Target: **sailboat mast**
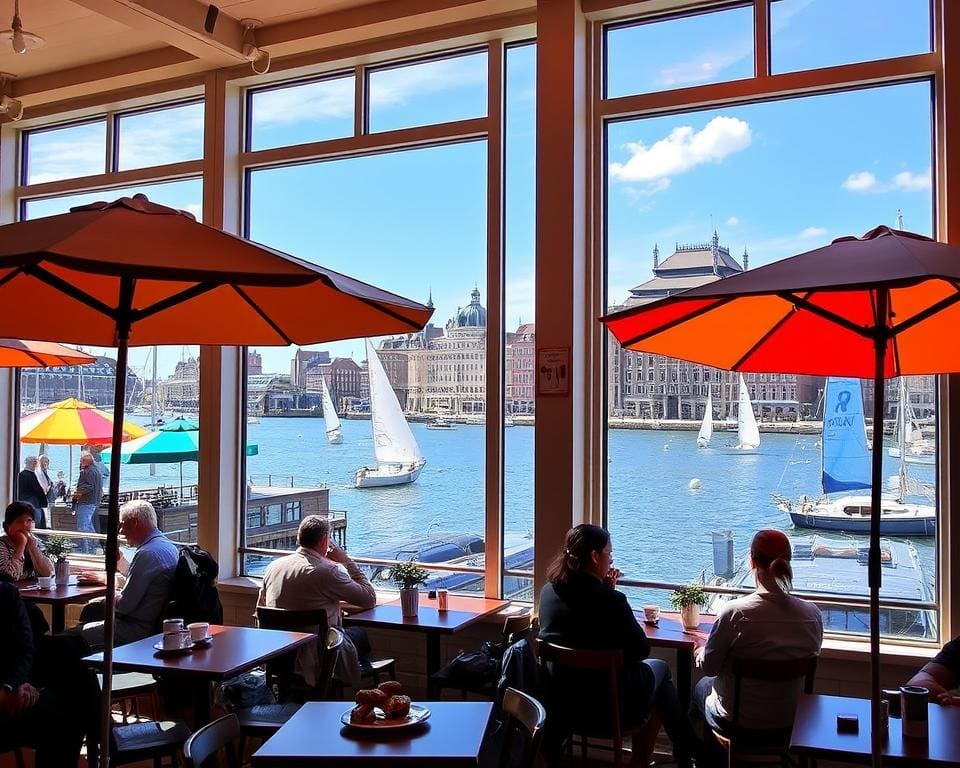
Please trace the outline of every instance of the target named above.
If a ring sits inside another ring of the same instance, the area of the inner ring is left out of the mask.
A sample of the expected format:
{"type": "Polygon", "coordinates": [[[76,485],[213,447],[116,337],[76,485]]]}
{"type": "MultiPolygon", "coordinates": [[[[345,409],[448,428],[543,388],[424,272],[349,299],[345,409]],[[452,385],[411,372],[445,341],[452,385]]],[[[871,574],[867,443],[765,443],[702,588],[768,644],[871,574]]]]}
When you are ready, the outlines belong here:
{"type": "MultiPolygon", "coordinates": [[[[152,379],[151,402],[151,427],[156,430],[157,420],[156,403],[157,381],[157,347],[154,346],[152,352],[152,379]]],[[[149,475],[153,477],[156,473],[156,465],[152,463],[149,466],[149,475]]],[[[182,490],[182,461],[181,463],[181,492],[182,490]]]]}
{"type": "Polygon", "coordinates": [[[899,496],[898,501],[902,501],[907,494],[906,459],[907,442],[906,437],[908,420],[907,415],[907,406],[908,398],[906,377],[901,375],[899,381],[898,431],[899,463],[898,477],[899,481],[899,496]]]}

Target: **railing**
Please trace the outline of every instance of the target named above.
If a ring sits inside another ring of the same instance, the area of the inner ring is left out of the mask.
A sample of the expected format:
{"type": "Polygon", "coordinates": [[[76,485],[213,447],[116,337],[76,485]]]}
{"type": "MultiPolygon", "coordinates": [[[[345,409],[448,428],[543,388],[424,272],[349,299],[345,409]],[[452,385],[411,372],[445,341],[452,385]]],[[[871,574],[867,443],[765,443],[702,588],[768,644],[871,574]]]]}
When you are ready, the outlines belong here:
{"type": "Polygon", "coordinates": [[[324,489],[328,487],[326,482],[312,478],[307,478],[291,475],[271,474],[254,474],[249,476],[249,482],[254,486],[264,486],[314,488],[324,489]]]}

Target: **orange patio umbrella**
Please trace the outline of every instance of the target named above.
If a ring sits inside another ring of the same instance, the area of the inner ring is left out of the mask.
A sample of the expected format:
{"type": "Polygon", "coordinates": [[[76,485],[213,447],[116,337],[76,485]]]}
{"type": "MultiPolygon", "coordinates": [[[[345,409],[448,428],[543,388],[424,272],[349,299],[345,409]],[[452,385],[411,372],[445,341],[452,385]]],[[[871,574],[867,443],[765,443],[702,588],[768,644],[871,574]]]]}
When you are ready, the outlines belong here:
{"type": "Polygon", "coordinates": [[[7,338],[0,338],[0,367],[38,367],[80,365],[95,362],[96,357],[57,343],[7,338]]]}
{"type": "Polygon", "coordinates": [[[960,346],[948,342],[960,325],[960,247],[936,242],[930,238],[881,226],[859,238],[843,237],[826,246],[751,271],[738,274],[648,304],[615,312],[601,319],[625,348],[670,356],[727,370],[847,376],[874,380],[871,528],[869,562],[873,766],[880,766],[881,738],[879,723],[879,590],[881,585],[880,520],[882,481],[882,431],[885,377],[960,372],[960,346]]]}
{"type": "Polygon", "coordinates": [[[430,308],[324,268],[196,222],[190,214],[155,204],[142,195],[73,208],[70,213],[0,227],[0,304],[6,309],[0,323],[1,334],[117,347],[117,365],[106,550],[107,588],[104,636],[102,766],[109,765],[109,734],[119,482],[127,353],[130,345],[179,344],[239,345],[303,345],[348,338],[410,332],[422,328],[433,313],[430,308]],[[35,314],[37,305],[57,306],[57,312],[35,314]]]}

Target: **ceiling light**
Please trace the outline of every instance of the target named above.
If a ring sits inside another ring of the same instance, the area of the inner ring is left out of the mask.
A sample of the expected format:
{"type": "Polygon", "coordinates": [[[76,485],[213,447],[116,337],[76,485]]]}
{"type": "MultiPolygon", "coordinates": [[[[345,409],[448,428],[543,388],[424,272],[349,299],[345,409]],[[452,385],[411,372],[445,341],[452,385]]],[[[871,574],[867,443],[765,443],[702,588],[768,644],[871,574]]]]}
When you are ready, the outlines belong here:
{"type": "Polygon", "coordinates": [[[270,53],[256,46],[255,31],[263,23],[255,19],[246,18],[241,19],[240,23],[244,29],[241,53],[251,63],[251,67],[255,74],[263,75],[269,71],[271,60],[270,53]]]}
{"type": "Polygon", "coordinates": [[[0,72],[0,105],[0,115],[5,115],[11,120],[16,121],[22,118],[24,109],[21,101],[10,96],[11,87],[12,81],[16,78],[12,74],[0,72]]]}
{"type": "Polygon", "coordinates": [[[19,54],[26,53],[27,50],[42,46],[45,42],[42,37],[28,31],[23,30],[22,23],[20,16],[19,0],[14,0],[14,15],[11,24],[11,28],[6,30],[0,31],[0,40],[10,40],[14,51],[19,54]]]}

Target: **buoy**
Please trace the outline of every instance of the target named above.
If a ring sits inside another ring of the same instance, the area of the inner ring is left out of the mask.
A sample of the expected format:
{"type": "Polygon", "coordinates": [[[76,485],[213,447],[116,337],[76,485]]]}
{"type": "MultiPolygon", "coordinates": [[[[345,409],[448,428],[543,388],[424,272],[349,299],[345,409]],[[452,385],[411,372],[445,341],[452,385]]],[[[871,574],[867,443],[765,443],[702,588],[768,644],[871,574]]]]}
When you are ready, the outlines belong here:
{"type": "Polygon", "coordinates": [[[663,449],[664,451],[668,451],[670,448],[669,443],[665,444],[664,443],[663,449]]]}
{"type": "Polygon", "coordinates": [[[689,481],[688,486],[690,490],[699,490],[701,487],[701,482],[699,478],[694,478],[689,481]]]}
{"type": "Polygon", "coordinates": [[[297,436],[298,439],[302,438],[302,434],[298,433],[297,436]]]}

